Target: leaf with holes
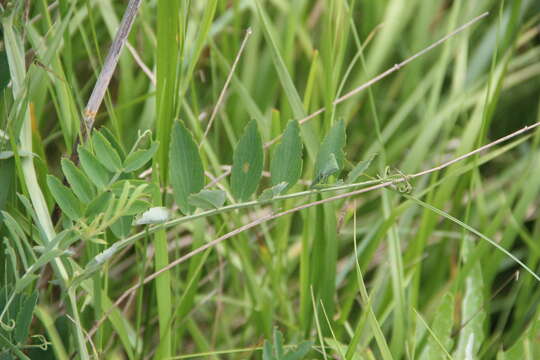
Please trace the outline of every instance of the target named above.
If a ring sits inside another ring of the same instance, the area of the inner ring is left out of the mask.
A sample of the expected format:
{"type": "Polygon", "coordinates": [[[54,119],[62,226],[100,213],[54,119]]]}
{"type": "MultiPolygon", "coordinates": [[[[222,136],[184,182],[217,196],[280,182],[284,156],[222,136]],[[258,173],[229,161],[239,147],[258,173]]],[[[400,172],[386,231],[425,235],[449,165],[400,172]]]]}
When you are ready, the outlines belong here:
{"type": "Polygon", "coordinates": [[[343,167],[345,156],[343,151],[346,141],[345,125],[343,120],[341,119],[332,127],[324,139],[319,150],[315,166],[315,176],[311,186],[313,186],[322,181],[326,181],[327,177],[340,171],[343,167]],[[335,171],[330,174],[329,172],[330,166],[330,162],[335,171]],[[330,159],[333,154],[334,160],[330,159]],[[336,166],[331,162],[335,161],[335,165],[336,166]]]}
{"type": "Polygon", "coordinates": [[[281,192],[285,192],[296,184],[301,175],[302,169],[302,144],[300,136],[300,129],[298,121],[294,120],[290,120],[282,137],[282,141],[277,146],[272,159],[271,168],[271,180],[273,187],[283,182],[287,182],[287,186],[281,192]]]}
{"type": "Polygon", "coordinates": [[[257,125],[255,120],[251,120],[248,124],[234,151],[233,158],[233,163],[231,179],[231,190],[234,197],[239,200],[244,201],[248,199],[256,190],[262,175],[263,163],[263,150],[261,138],[258,131],[257,125]]]}
{"type": "Polygon", "coordinates": [[[188,200],[189,203],[194,206],[201,209],[206,210],[216,209],[220,207],[224,204],[226,197],[225,192],[221,190],[203,190],[198,193],[189,195],[188,200]]]}
{"type": "Polygon", "coordinates": [[[81,218],[83,213],[82,209],[82,205],[80,201],[74,194],[70,189],[65,186],[55,177],[51,175],[47,175],[47,183],[50,190],[55,200],[64,213],[72,220],[77,220],[81,218]]]}
{"type": "Polygon", "coordinates": [[[204,185],[204,172],[202,163],[197,146],[191,134],[180,121],[174,122],[170,143],[169,157],[170,165],[170,181],[173,189],[176,202],[184,214],[191,214],[196,208],[188,203],[188,195],[200,192],[204,185]]]}

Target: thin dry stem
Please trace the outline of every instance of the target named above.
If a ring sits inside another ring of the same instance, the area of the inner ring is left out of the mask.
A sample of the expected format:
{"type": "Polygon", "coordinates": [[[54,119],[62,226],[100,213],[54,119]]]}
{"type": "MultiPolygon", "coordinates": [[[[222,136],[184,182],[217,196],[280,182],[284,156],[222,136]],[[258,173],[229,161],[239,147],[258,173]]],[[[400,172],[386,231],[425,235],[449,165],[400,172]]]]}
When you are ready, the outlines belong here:
{"type": "Polygon", "coordinates": [[[243,40],[227,77],[225,83],[219,96],[216,104],[213,110],[211,115],[207,126],[199,144],[199,148],[201,147],[210,130],[214,120],[220,107],[224,100],[225,94],[233,75],[242,53],[249,38],[252,33],[251,27],[246,30],[245,36],[243,40]]]}
{"type": "MultiPolygon", "coordinates": [[[[489,12],[485,12],[459,27],[432,44],[403,61],[397,64],[363,84],[359,86],[333,101],[333,106],[337,105],[355,95],[359,93],[393,73],[402,68],[414,60],[432,50],[445,42],[454,36],[463,31],[485,17],[489,15],[489,12]]],[[[299,120],[299,123],[302,124],[312,119],[325,112],[326,108],[320,108],[311,114],[299,120]]],[[[278,141],[282,136],[278,136],[265,144],[265,149],[278,141]]]]}
{"type": "Polygon", "coordinates": [[[385,188],[402,182],[406,182],[410,179],[429,174],[443,169],[503,142],[530,131],[540,126],[540,122],[537,122],[487,144],[463,155],[432,168],[410,175],[404,175],[403,177],[394,179],[390,181],[385,181],[375,185],[312,202],[300,205],[291,209],[259,218],[220,237],[200,247],[173,261],[163,268],[145,278],[143,282],[139,282],[124,292],[115,302],[111,308],[99,320],[88,333],[90,338],[96,332],[111,311],[126,299],[131,293],[135,291],[141,286],[153,280],[162,273],[171,269],[203,251],[220,243],[244,231],[248,230],[265,222],[272,220],[315,206],[365,193],[376,190],[385,188]]]}
{"type": "Polygon", "coordinates": [[[107,89],[120,57],[122,51],[134,21],[142,0],[130,0],[128,4],[125,12],[115,37],[109,51],[90,97],[83,114],[83,133],[85,137],[89,136],[95,121],[95,117],[103,100],[107,89]]]}

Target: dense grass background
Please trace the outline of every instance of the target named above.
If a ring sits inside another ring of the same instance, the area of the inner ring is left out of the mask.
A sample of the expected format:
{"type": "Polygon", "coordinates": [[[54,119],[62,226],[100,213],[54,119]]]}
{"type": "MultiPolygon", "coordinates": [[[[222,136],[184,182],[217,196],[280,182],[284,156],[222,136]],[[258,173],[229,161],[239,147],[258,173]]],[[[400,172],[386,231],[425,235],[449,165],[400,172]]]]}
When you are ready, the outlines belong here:
{"type": "MultiPolygon", "coordinates": [[[[70,275],[119,239],[110,229],[101,237],[106,243],[74,242],[71,253],[43,268],[22,291],[28,294],[36,288],[39,295],[30,334],[43,334],[50,343],[46,350],[25,348],[31,358],[212,358],[261,358],[263,340],[272,340],[274,326],[282,331],[285,345],[313,341],[313,348],[306,358],[385,359],[536,359],[540,357],[538,305],[540,300],[539,282],[513,260],[467,229],[416,200],[446,212],[501,245],[536,273],[539,259],[540,132],[534,131],[437,172],[411,180],[412,192],[404,194],[389,188],[329,203],[265,222],[189,259],[139,289],[111,313],[109,304],[146,276],[184,254],[261,216],[331,196],[327,192],[210,216],[148,234],[109,260],[88,286],[64,290],[70,275]],[[110,315],[83,348],[84,337],[104,314],[110,315]]],[[[141,131],[151,130],[161,146],[143,179],[168,189],[168,145],[173,119],[181,119],[199,144],[207,174],[216,179],[227,172],[235,145],[248,121],[255,118],[264,143],[281,134],[289,119],[300,119],[322,107],[325,112],[301,126],[304,145],[303,181],[289,191],[305,191],[314,174],[315,155],[324,136],[339,119],[345,119],[347,136],[347,169],[377,153],[363,181],[390,175],[397,178],[436,166],[540,119],[540,2],[532,0],[395,0],[231,1],[143,0],[112,81],[96,119],[96,128],[107,127],[126,151],[132,148],[141,131]],[[334,100],[487,10],[491,15],[363,92],[337,105],[334,100]],[[247,30],[252,30],[208,136],[202,137],[247,30]]],[[[19,245],[5,224],[0,225],[2,308],[21,272],[39,256],[39,229],[50,235],[72,225],[55,210],[45,175],[61,175],[60,158],[70,156],[81,130],[81,116],[128,1],[101,0],[2,2],[3,39],[0,66],[0,208],[17,220],[28,242],[19,245]],[[15,194],[19,193],[31,199],[37,220],[15,194]]],[[[2,340],[2,359],[24,355],[13,348],[40,342],[30,338],[16,346],[2,340]]],[[[151,204],[176,209],[171,196],[156,194],[151,204]]],[[[228,190],[229,177],[222,177],[218,187],[228,190]]],[[[266,171],[274,152],[266,150],[266,171]]],[[[271,183],[264,177],[259,192],[271,183]]]]}

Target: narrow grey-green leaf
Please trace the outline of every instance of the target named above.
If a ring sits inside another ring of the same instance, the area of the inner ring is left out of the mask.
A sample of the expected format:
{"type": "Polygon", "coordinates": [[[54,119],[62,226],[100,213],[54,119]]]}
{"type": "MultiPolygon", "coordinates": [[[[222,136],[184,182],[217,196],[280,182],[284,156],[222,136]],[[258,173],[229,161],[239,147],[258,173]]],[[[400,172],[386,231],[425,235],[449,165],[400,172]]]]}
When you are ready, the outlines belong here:
{"type": "Polygon", "coordinates": [[[110,201],[113,201],[113,195],[111,192],[107,191],[102,193],[91,202],[86,209],[85,216],[91,218],[103,212],[108,208],[110,201]]]}
{"type": "Polygon", "coordinates": [[[193,212],[195,208],[187,202],[190,194],[198,193],[204,187],[204,172],[202,163],[197,146],[191,134],[180,121],[176,121],[173,126],[170,144],[169,158],[170,164],[170,181],[173,188],[176,203],[184,214],[189,214],[193,212]]]}
{"type": "Polygon", "coordinates": [[[77,220],[82,217],[82,205],[80,201],[74,194],[70,189],[65,186],[55,177],[51,175],[47,175],[47,183],[50,190],[55,200],[64,213],[72,220],[77,220]]]}
{"type": "Polygon", "coordinates": [[[38,295],[37,291],[33,291],[24,301],[20,310],[17,315],[16,324],[14,331],[14,337],[15,341],[19,343],[23,343],[27,340],[29,333],[29,329],[33,314],[36,303],[37,303],[38,295]]]}
{"type": "Polygon", "coordinates": [[[68,159],[65,158],[61,160],[61,164],[63,172],[70,185],[73,191],[77,196],[81,200],[85,203],[89,203],[94,199],[95,195],[95,190],[93,185],[85,174],[78,168],[68,159]]]}
{"type": "Polygon", "coordinates": [[[120,170],[122,166],[122,162],[118,154],[111,144],[99,131],[95,131],[92,137],[94,148],[98,161],[111,172],[116,172],[120,170]]]}
{"type": "Polygon", "coordinates": [[[329,167],[329,162],[331,162],[331,155],[334,155],[337,166],[337,172],[343,168],[345,156],[343,151],[346,141],[346,135],[344,122],[341,118],[330,130],[324,139],[319,150],[315,166],[315,177],[313,181],[312,186],[324,179],[325,179],[323,172],[328,173],[329,167]]]}
{"type": "Polygon", "coordinates": [[[137,170],[146,164],[150,160],[151,160],[158,148],[160,142],[153,142],[149,149],[143,150],[137,150],[129,154],[126,158],[123,165],[125,171],[129,172],[137,170]]]}
{"type": "Polygon", "coordinates": [[[349,183],[354,183],[361,174],[362,174],[368,169],[376,154],[372,154],[365,160],[360,161],[349,173],[346,180],[346,183],[351,184],[349,183]]]}
{"type": "Polygon", "coordinates": [[[198,193],[189,195],[188,202],[192,205],[198,208],[205,210],[215,209],[220,207],[224,204],[226,197],[225,192],[221,190],[202,190],[198,193]]]}
{"type": "Polygon", "coordinates": [[[296,184],[301,175],[302,169],[302,144],[300,136],[300,129],[298,121],[292,119],[288,124],[282,138],[281,143],[278,144],[274,153],[271,164],[271,180],[273,187],[283,182],[289,184],[281,191],[285,192],[296,184]]]}
{"type": "Polygon", "coordinates": [[[239,200],[244,201],[248,199],[256,190],[262,174],[263,164],[263,150],[261,138],[258,131],[257,125],[255,120],[251,120],[248,124],[234,151],[233,158],[233,163],[231,179],[231,190],[234,197],[239,200]]]}
{"type": "Polygon", "coordinates": [[[107,127],[101,127],[100,129],[100,133],[106,138],[116,151],[119,155],[121,159],[125,159],[125,151],[121,145],[120,144],[118,140],[113,134],[107,127]]]}
{"type": "Polygon", "coordinates": [[[78,152],[81,165],[84,171],[88,176],[93,183],[99,188],[105,187],[108,183],[111,177],[111,175],[107,169],[99,162],[93,154],[83,147],[79,147],[78,152]]]}
{"type": "Polygon", "coordinates": [[[264,190],[261,194],[258,199],[260,201],[266,201],[270,200],[276,196],[277,196],[284,192],[284,191],[288,186],[287,182],[282,182],[270,188],[264,190]]]}

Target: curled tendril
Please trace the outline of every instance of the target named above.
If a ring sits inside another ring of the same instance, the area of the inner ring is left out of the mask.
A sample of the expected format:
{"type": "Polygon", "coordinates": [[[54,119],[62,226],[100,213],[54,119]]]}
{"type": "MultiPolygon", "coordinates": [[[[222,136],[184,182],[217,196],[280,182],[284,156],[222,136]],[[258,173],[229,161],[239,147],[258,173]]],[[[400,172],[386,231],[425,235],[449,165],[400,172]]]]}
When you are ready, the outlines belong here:
{"type": "Polygon", "coordinates": [[[10,331],[14,330],[16,324],[14,319],[9,319],[7,324],[0,320],[0,326],[6,331],[10,331]]]}
{"type": "Polygon", "coordinates": [[[409,180],[409,176],[405,174],[401,171],[399,169],[395,169],[396,173],[401,176],[402,180],[399,184],[397,188],[399,192],[404,193],[409,193],[411,192],[413,187],[412,186],[409,180]]]}
{"type": "Polygon", "coordinates": [[[393,169],[396,174],[391,174],[391,168],[386,165],[383,175],[377,174],[377,178],[381,183],[391,181],[392,183],[392,187],[401,193],[410,193],[413,188],[409,180],[410,176],[403,173],[403,172],[396,168],[393,169]]]}
{"type": "Polygon", "coordinates": [[[52,343],[47,341],[47,340],[44,336],[40,334],[35,334],[37,335],[32,335],[31,337],[36,339],[40,342],[39,344],[35,344],[35,346],[44,351],[45,351],[48,349],[48,345],[52,345],[52,343]]]}

